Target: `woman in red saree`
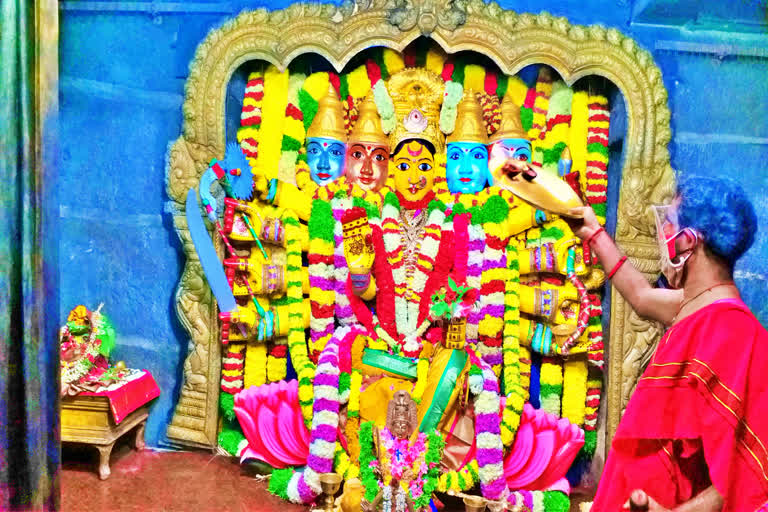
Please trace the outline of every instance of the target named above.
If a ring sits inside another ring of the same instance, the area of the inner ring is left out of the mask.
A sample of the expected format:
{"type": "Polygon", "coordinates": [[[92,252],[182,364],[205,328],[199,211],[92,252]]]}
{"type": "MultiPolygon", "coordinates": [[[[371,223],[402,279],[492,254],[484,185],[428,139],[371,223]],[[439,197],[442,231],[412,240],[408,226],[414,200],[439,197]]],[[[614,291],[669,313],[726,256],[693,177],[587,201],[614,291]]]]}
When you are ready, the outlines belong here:
{"type": "Polygon", "coordinates": [[[575,233],[589,242],[618,290],[640,316],[660,321],[669,326],[640,380],[616,432],[592,508],[596,512],[616,512],[630,507],[630,497],[639,510],[664,511],[704,510],[734,512],[768,510],[768,414],[762,408],[768,405],[768,334],[741,300],[733,279],[733,264],[753,243],[757,220],[752,206],[738,184],[718,179],[692,178],[680,185],[673,206],[657,209],[657,225],[664,273],[673,289],[652,288],[640,272],[626,261],[588,207],[580,209],[585,222],[574,226],[575,233]]]}

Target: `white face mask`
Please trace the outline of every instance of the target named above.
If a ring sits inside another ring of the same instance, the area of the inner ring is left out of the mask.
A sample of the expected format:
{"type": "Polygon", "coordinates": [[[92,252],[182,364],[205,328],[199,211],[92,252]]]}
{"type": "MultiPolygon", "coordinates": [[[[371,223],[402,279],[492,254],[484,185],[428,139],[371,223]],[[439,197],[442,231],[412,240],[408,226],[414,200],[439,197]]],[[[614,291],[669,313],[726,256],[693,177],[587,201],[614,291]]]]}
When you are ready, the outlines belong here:
{"type": "Polygon", "coordinates": [[[688,250],[681,254],[676,251],[675,240],[684,232],[690,232],[695,238],[694,246],[698,241],[699,237],[697,232],[691,228],[680,228],[676,210],[673,206],[667,205],[663,206],[652,206],[655,216],[657,232],[657,241],[659,245],[661,271],[671,287],[677,289],[682,285],[685,264],[694,250],[688,250]]]}

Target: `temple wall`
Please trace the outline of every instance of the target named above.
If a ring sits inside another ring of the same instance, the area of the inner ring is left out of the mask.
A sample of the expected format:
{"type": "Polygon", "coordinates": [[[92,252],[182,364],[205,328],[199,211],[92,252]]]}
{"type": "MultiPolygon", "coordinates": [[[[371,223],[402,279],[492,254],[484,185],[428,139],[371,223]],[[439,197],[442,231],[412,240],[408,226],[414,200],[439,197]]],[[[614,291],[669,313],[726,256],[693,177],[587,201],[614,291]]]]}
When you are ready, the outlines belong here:
{"type": "MultiPolygon", "coordinates": [[[[60,322],[64,321],[69,310],[80,302],[93,309],[103,301],[105,312],[111,316],[119,336],[113,360],[125,359],[129,366],[150,369],[164,392],[152,408],[146,434],[148,445],[162,447],[181,379],[181,366],[187,353],[187,338],[173,311],[173,295],[181,273],[182,251],[165,210],[165,160],[167,145],[180,134],[184,85],[195,49],[210,29],[255,3],[238,1],[158,2],[95,2],[82,0],[61,2],[60,67],[61,203],[47,206],[59,211],[60,322]]],[[[598,23],[619,29],[650,50],[662,70],[669,95],[673,135],[670,147],[673,167],[681,174],[726,175],[743,179],[764,230],[768,228],[768,122],[768,88],[764,83],[768,74],[768,23],[765,0],[734,0],[725,11],[717,0],[676,2],[676,11],[669,11],[664,0],[561,0],[501,1],[501,6],[520,12],[545,10],[579,24],[598,23]]],[[[763,235],[737,266],[737,282],[746,300],[764,324],[768,324],[768,270],[768,236],[763,235]]],[[[612,136],[612,157],[621,153],[621,137],[612,136]]],[[[280,9],[290,2],[275,0],[258,3],[280,9]]],[[[614,106],[614,114],[621,117],[621,107],[614,106]]]]}

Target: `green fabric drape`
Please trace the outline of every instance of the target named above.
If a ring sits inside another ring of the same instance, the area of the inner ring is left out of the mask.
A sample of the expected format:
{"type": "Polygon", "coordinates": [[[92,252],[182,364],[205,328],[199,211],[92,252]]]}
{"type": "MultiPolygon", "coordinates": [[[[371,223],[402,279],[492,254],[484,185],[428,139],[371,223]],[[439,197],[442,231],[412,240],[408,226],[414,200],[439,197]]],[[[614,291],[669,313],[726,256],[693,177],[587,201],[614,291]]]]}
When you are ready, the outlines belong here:
{"type": "Polygon", "coordinates": [[[36,32],[35,4],[26,0],[1,0],[0,5],[0,194],[0,510],[56,510],[59,498],[58,486],[59,444],[57,310],[56,286],[57,270],[55,232],[48,229],[57,207],[54,194],[48,194],[54,166],[42,162],[44,140],[49,137],[44,128],[47,114],[40,107],[38,90],[40,37],[36,32]]]}

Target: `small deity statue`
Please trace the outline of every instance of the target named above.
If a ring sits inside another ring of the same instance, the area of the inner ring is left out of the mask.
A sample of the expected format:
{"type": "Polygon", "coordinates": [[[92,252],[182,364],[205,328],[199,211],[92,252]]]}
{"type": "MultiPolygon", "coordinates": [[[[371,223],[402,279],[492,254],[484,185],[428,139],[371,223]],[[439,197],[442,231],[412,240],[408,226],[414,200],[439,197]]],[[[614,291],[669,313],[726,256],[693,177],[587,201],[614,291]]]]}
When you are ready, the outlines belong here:
{"type": "Polygon", "coordinates": [[[383,480],[383,487],[371,504],[364,500],[361,503],[361,509],[366,512],[378,512],[380,504],[382,512],[414,512],[414,503],[407,489],[416,478],[412,468],[424,454],[425,448],[422,433],[416,441],[408,442],[417,425],[417,416],[416,405],[408,393],[402,390],[396,392],[388,404],[386,426],[380,433],[376,428],[374,432],[379,456],[380,474],[383,480]]]}
{"type": "Polygon", "coordinates": [[[447,184],[451,193],[475,194],[485,188],[488,178],[488,139],[480,105],[475,92],[470,90],[465,90],[463,98],[457,108],[456,129],[447,137],[447,153],[446,174],[447,184]]]}
{"type": "Polygon", "coordinates": [[[382,130],[379,115],[375,104],[372,95],[368,95],[360,106],[358,118],[349,136],[347,152],[347,161],[346,175],[349,183],[356,184],[365,191],[379,191],[386,181],[388,173],[389,156],[388,139],[382,130]]]}
{"type": "Polygon", "coordinates": [[[307,132],[307,162],[309,166],[311,179],[320,186],[326,185],[334,181],[343,174],[345,166],[346,144],[346,134],[344,126],[342,105],[332,85],[329,84],[328,93],[319,100],[318,110],[307,132]]]}

